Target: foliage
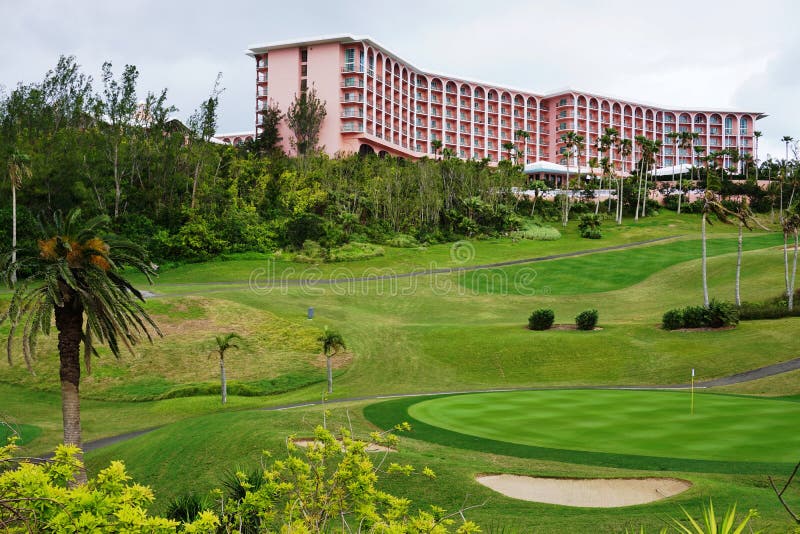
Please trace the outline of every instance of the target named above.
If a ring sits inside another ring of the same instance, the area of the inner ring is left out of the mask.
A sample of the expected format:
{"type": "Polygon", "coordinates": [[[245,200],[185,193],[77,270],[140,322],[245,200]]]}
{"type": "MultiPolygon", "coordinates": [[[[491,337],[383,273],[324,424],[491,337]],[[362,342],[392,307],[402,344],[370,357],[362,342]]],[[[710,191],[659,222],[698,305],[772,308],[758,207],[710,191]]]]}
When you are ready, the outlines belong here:
{"type": "Polygon", "coordinates": [[[313,86],[310,90],[302,91],[300,95],[295,97],[286,114],[287,124],[294,134],[292,145],[296,148],[298,155],[304,155],[318,150],[319,135],[323,121],[327,114],[326,103],[318,98],[316,90],[313,86]]]}
{"type": "Polygon", "coordinates": [[[699,520],[695,518],[686,510],[682,508],[685,518],[689,525],[688,527],[682,522],[674,518],[672,522],[675,529],[684,534],[740,534],[744,531],[750,520],[758,516],[757,512],[753,509],[749,510],[743,519],[736,526],[736,504],[732,505],[721,518],[718,518],[715,513],[712,500],[708,505],[703,507],[702,515],[702,519],[699,520]]]}
{"type": "Polygon", "coordinates": [[[554,313],[552,309],[546,309],[538,309],[533,311],[528,320],[528,327],[532,330],[546,330],[552,327],[554,320],[554,313]]]}
{"type": "Polygon", "coordinates": [[[578,228],[582,238],[595,239],[600,239],[602,236],[600,230],[602,220],[600,216],[595,214],[585,214],[580,216],[578,228]]]}
{"type": "MultiPolygon", "coordinates": [[[[786,294],[781,294],[779,296],[759,302],[743,302],[739,308],[739,316],[740,320],[748,320],[777,319],[785,317],[796,317],[800,316],[800,309],[789,310],[787,304],[786,294]]],[[[800,300],[800,289],[795,291],[795,300],[800,300]]]]}
{"type": "Polygon", "coordinates": [[[523,239],[543,241],[554,241],[561,238],[561,234],[558,229],[548,226],[531,225],[533,226],[526,226],[524,229],[517,231],[511,233],[512,237],[523,239]]]}
{"type": "Polygon", "coordinates": [[[577,315],[575,319],[575,323],[578,330],[592,330],[596,327],[598,320],[598,312],[595,308],[591,310],[586,310],[577,315]]]}
{"type": "MultiPolygon", "coordinates": [[[[66,485],[80,465],[77,446],[60,446],[51,461],[37,464],[26,460],[0,472],[0,525],[9,532],[48,531],[65,532],[91,531],[168,533],[173,532],[208,533],[233,531],[252,532],[326,532],[341,525],[345,531],[374,532],[417,532],[470,534],[480,532],[476,524],[464,518],[464,510],[449,514],[437,506],[413,512],[410,500],[394,496],[378,488],[379,474],[435,479],[432,469],[390,462],[374,465],[367,451],[368,444],[397,447],[397,437],[391,433],[372,433],[369,442],[354,440],[346,429],[337,436],[322,427],[316,427],[313,443],[303,450],[287,439],[288,456],[272,461],[267,452],[264,459],[270,462],[264,470],[248,475],[241,471],[228,475],[224,481],[226,491],[215,491],[220,503],[220,514],[213,512],[210,502],[193,495],[178,498],[169,505],[166,518],[148,515],[145,508],[155,499],[149,488],[133,483],[121,462],[113,462],[85,485],[70,488],[66,485]]],[[[0,449],[0,464],[10,465],[16,447],[13,442],[0,449]]],[[[395,430],[407,430],[409,425],[398,425],[395,430]]]]}
{"type": "Polygon", "coordinates": [[[720,328],[737,325],[740,319],[740,310],[732,303],[711,299],[708,308],[701,306],[690,306],[669,310],[662,316],[662,328],[666,330],[674,330],[684,328],[720,328]]]}

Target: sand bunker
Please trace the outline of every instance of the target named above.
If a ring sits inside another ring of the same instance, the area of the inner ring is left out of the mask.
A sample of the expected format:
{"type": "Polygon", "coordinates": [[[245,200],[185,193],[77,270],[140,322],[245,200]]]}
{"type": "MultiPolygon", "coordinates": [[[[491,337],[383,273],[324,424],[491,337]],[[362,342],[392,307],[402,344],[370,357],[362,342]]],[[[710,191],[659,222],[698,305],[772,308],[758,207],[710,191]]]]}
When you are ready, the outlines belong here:
{"type": "Polygon", "coordinates": [[[679,494],[691,487],[691,482],[672,478],[598,479],[572,479],[544,478],[503,474],[480,476],[477,481],[493,490],[512,498],[543,503],[582,507],[618,507],[649,503],[679,494]]]}
{"type": "MultiPolygon", "coordinates": [[[[395,449],[388,447],[372,443],[369,443],[366,448],[366,452],[396,452],[395,449]]],[[[293,440],[293,444],[299,447],[308,448],[312,443],[316,443],[318,446],[322,443],[311,438],[299,438],[293,440]]]]}

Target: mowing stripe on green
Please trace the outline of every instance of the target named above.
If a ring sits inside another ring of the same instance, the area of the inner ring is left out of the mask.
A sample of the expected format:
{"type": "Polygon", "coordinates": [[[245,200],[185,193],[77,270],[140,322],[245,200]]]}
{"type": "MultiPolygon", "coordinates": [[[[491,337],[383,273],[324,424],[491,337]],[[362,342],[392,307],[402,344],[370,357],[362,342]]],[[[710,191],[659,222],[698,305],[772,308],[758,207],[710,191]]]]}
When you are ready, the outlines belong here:
{"type": "Polygon", "coordinates": [[[800,419],[800,407],[797,403],[748,397],[706,394],[696,394],[696,414],[689,415],[689,394],[684,392],[597,390],[551,390],[461,395],[393,400],[364,407],[365,417],[383,428],[408,419],[414,428],[411,437],[449,446],[508,455],[583,464],[654,470],[735,473],[785,472],[797,459],[800,439],[794,431],[800,419]]]}

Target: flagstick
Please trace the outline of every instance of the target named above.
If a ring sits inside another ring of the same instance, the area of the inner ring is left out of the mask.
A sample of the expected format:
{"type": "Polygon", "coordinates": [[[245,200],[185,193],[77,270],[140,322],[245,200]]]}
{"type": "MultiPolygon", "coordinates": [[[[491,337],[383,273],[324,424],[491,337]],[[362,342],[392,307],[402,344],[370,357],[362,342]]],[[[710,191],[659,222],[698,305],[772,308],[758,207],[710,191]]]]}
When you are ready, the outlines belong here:
{"type": "Polygon", "coordinates": [[[694,411],[694,382],[695,370],[693,367],[692,371],[691,380],[691,394],[690,415],[693,415],[694,411]]]}

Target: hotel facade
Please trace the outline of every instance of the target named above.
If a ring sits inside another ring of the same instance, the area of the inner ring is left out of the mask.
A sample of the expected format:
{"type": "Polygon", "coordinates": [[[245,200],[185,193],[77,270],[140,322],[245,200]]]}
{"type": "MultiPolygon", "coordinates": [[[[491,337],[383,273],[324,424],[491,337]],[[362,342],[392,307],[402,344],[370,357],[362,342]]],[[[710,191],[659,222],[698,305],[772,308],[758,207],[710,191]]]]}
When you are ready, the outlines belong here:
{"type": "MultiPolygon", "coordinates": [[[[668,136],[671,132],[698,132],[696,145],[706,147],[707,153],[733,148],[756,159],[755,122],[765,115],[757,112],[709,109],[679,109],[662,107],[580,91],[566,90],[544,94],[437,73],[416,67],[368,37],[341,35],[294,41],[276,42],[251,46],[247,52],[255,59],[255,133],[261,133],[260,111],[275,102],[284,113],[300,92],[313,88],[326,105],[327,114],[320,132],[320,143],[327,153],[378,153],[414,159],[432,155],[445,147],[460,159],[489,159],[492,163],[508,157],[507,142],[513,142],[519,163],[531,164],[538,161],[565,164],[563,135],[573,130],[586,139],[579,160],[572,158],[569,165],[587,166],[589,159],[606,155],[597,153],[596,140],[609,127],[615,128],[621,138],[633,139],[640,134],[664,143],[655,165],[662,167],[699,163],[694,150],[678,148],[668,136]]],[[[632,153],[624,160],[614,153],[614,165],[621,171],[629,171],[640,157],[639,148],[634,142],[632,153]]],[[[291,134],[284,122],[281,126],[284,148],[289,154],[291,134]]],[[[727,158],[719,163],[731,166],[727,158]]]]}

